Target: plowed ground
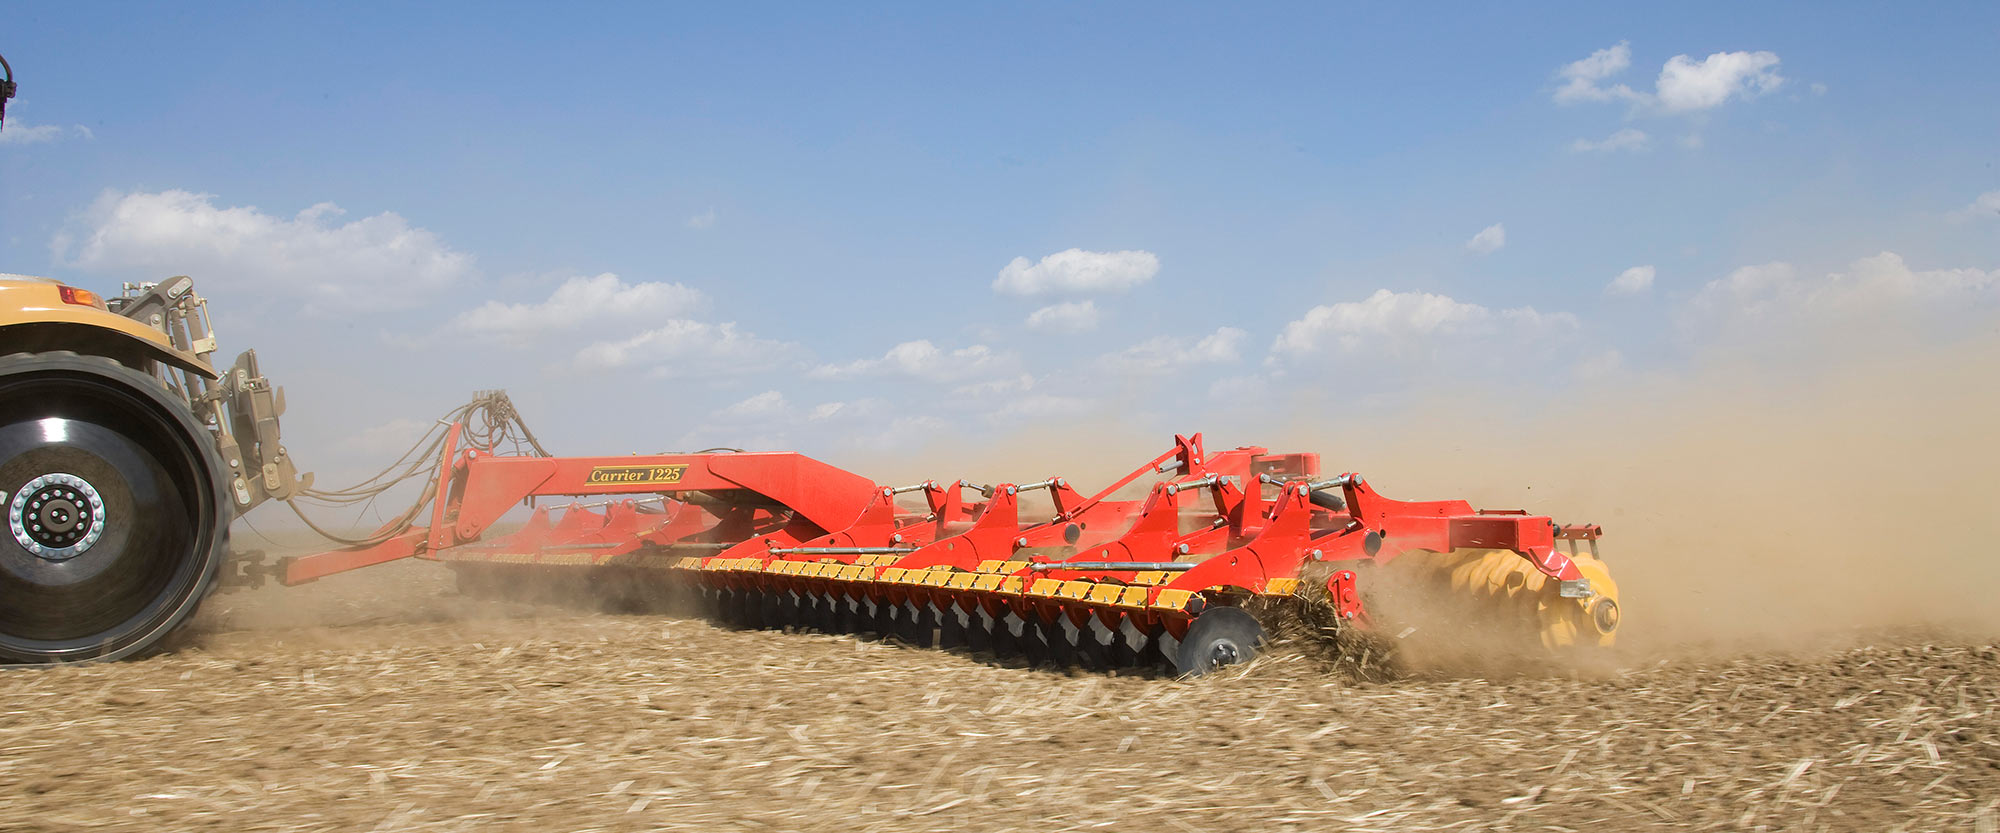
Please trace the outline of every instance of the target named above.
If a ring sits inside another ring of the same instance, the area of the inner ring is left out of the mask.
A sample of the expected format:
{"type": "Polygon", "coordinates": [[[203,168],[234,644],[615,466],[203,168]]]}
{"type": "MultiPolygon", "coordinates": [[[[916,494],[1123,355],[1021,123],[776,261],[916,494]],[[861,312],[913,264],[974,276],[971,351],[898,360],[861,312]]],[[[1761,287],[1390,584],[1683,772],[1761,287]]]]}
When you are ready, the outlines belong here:
{"type": "Polygon", "coordinates": [[[2000,650],[1979,640],[1876,633],[1839,647],[1786,655],[1628,657],[1618,672],[1485,678],[1433,676],[1376,683],[1329,673],[1311,653],[1283,647],[1243,672],[1200,682],[1030,670],[847,637],[724,630],[692,618],[588,615],[464,599],[435,565],[390,566],[312,586],[215,597],[198,627],[169,652],[140,662],[0,672],[0,830],[130,829],[915,830],[1638,830],[1659,828],[1995,831],[2000,808],[2000,650]]]}

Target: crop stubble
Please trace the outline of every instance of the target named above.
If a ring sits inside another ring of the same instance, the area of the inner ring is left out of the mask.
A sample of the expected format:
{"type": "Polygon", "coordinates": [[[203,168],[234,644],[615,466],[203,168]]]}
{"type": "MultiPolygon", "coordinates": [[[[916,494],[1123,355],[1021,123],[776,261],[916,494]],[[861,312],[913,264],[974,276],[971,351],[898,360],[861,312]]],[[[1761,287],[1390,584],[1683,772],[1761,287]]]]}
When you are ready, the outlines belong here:
{"type": "Polygon", "coordinates": [[[1627,829],[1994,830],[2000,803],[2000,650],[1979,640],[1877,632],[1822,650],[1784,655],[1626,657],[1625,669],[1592,675],[1434,676],[1375,683],[1327,672],[1313,652],[1282,647],[1244,671],[1198,682],[1029,670],[847,637],[724,630],[700,620],[658,616],[599,616],[461,599],[434,565],[406,565],[299,589],[217,597],[198,631],[172,652],[139,662],[0,672],[0,830],[147,829],[930,830],[1627,829]]]}

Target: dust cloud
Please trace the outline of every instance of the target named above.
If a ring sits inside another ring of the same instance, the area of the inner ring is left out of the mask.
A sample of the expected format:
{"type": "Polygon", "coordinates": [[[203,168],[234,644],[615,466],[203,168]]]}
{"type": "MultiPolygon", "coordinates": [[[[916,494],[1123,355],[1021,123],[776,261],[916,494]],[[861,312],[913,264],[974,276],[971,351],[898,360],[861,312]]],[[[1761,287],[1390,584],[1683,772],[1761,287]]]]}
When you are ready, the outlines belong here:
{"type": "MultiPolygon", "coordinates": [[[[1466,498],[1481,508],[1516,508],[1606,527],[1601,552],[1620,585],[1625,621],[1620,645],[1638,655],[1667,649],[1729,652],[1833,646],[1885,628],[1982,637],[2000,631],[2000,607],[1989,600],[2000,576],[2000,338],[1990,336],[1948,346],[1915,346],[1909,338],[1873,352],[1834,349],[1807,362],[1751,360],[1717,350],[1691,368],[1573,386],[1552,401],[1476,387],[1422,392],[1386,409],[1328,407],[1323,400],[1273,403],[1267,412],[1302,415],[1261,432],[1226,433],[1236,425],[1207,425],[1210,449],[1241,443],[1320,453],[1326,472],[1359,471],[1385,496],[1406,499],[1466,498]]],[[[1106,420],[1085,420],[1056,432],[1024,432],[971,444],[947,444],[889,462],[894,473],[916,478],[961,472],[999,477],[1061,472],[1087,491],[1166,448],[1166,438],[1106,420]]]]}
{"type": "MultiPolygon", "coordinates": [[[[1836,351],[1810,363],[1743,360],[1720,352],[1690,369],[1650,373],[1570,388],[1552,401],[1477,387],[1423,392],[1389,408],[1329,407],[1324,401],[1274,402],[1263,413],[1299,415],[1261,430],[1246,428],[1255,418],[1193,418],[1183,430],[1207,429],[1211,450],[1241,443],[1320,453],[1327,472],[1359,471],[1385,496],[1407,499],[1466,498],[1481,508],[1516,508],[1606,527],[1601,551],[1622,591],[1622,648],[1640,656],[1663,650],[1753,651],[1834,645],[1889,628],[1981,637],[2000,632],[2000,606],[1988,601],[2000,575],[2000,339],[1991,335],[1948,346],[1836,351]]],[[[1171,437],[1106,419],[1085,419],[1056,429],[1043,425],[978,440],[948,439],[913,453],[828,460],[888,484],[957,477],[1026,480],[1060,474],[1088,493],[1169,447],[1171,437]]],[[[369,614],[282,603],[236,619],[239,623],[368,618],[369,614]]],[[[313,595],[314,587],[284,591],[294,599],[313,595]]]]}
{"type": "Polygon", "coordinates": [[[1405,414],[1360,415],[1287,430],[1282,441],[1320,448],[1330,465],[1362,470],[1385,495],[1417,498],[1463,496],[1487,508],[1525,508],[1566,521],[1604,524],[1603,554],[1620,585],[1626,618],[1622,640],[1631,647],[1695,644],[1748,649],[1793,647],[1886,628],[1917,628],[1984,634],[2000,631],[2000,607],[1989,600],[2000,579],[2000,453],[2000,340],[1845,359],[1808,373],[1747,369],[1720,363],[1681,374],[1582,388],[1545,410],[1442,396],[1405,414]]]}

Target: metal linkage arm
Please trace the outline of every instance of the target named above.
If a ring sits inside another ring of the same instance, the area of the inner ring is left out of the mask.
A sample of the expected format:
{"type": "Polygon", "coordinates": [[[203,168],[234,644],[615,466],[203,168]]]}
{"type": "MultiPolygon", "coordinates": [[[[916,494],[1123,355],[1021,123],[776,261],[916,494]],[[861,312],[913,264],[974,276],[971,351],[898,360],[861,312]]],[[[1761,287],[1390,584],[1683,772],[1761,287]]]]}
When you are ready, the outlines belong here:
{"type": "Polygon", "coordinates": [[[1444,552],[1462,548],[1511,550],[1523,556],[1545,575],[1571,581],[1582,575],[1570,558],[1555,549],[1557,526],[1549,517],[1510,512],[1475,511],[1467,501],[1399,501],[1380,496],[1358,474],[1341,475],[1347,506],[1352,518],[1370,530],[1378,531],[1387,542],[1391,554],[1416,549],[1444,552]]]}
{"type": "MultiPolygon", "coordinates": [[[[579,458],[499,456],[459,445],[465,426],[453,423],[442,446],[440,466],[430,501],[431,523],[371,544],[286,560],[280,580],[292,585],[375,563],[409,557],[433,557],[446,550],[478,541],[488,528],[513,508],[531,497],[603,495],[661,495],[712,498],[787,515],[794,530],[786,540],[800,540],[856,525],[877,500],[878,487],[867,479],[797,453],[711,453],[579,458]]],[[[664,520],[629,526],[635,534],[664,525],[664,520]]]]}

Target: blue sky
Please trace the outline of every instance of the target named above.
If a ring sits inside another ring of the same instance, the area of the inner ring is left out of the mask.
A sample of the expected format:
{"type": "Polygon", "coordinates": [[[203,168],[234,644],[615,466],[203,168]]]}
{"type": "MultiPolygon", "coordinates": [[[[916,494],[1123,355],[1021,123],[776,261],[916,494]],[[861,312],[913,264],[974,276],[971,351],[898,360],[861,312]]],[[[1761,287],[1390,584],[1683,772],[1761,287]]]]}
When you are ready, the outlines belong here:
{"type": "Polygon", "coordinates": [[[865,454],[1008,430],[1202,430],[1244,442],[1287,412],[1339,402],[1383,405],[1460,385],[1517,391],[1525,402],[1553,402],[1574,388],[1679,372],[1719,354],[1789,369],[1889,325],[1938,343],[1993,330],[2000,319],[2000,8],[1992,4],[1350,7],[1135,4],[602,6],[559,10],[546,4],[45,4],[10,8],[0,41],[22,87],[0,135],[0,267],[99,288],[189,272],[211,299],[226,352],[253,346],[290,395],[287,435],[296,457],[327,472],[361,469],[474,389],[507,387],[559,453],[603,453],[722,444],[797,448],[864,468],[865,454]]]}

